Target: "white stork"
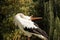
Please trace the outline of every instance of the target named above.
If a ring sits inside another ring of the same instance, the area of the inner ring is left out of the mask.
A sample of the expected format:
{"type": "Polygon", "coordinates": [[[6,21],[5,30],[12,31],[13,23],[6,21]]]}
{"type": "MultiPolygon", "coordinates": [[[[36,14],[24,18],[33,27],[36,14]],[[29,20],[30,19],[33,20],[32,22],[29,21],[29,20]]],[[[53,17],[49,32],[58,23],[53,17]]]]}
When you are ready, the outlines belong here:
{"type": "Polygon", "coordinates": [[[28,40],[31,40],[29,38],[33,35],[37,36],[44,40],[47,40],[47,36],[46,32],[42,30],[37,26],[35,24],[32,20],[39,19],[41,18],[33,18],[30,16],[26,16],[22,13],[19,13],[15,15],[14,18],[15,25],[17,25],[22,32],[24,32],[25,35],[28,36],[28,40]]]}

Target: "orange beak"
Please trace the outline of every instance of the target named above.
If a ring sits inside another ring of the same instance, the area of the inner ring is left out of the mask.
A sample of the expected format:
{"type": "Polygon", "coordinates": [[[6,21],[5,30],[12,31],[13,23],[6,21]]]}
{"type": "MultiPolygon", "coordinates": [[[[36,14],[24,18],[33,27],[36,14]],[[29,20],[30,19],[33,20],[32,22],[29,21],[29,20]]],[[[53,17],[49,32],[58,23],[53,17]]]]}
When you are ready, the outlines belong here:
{"type": "Polygon", "coordinates": [[[42,17],[31,17],[31,20],[38,20],[42,19],[42,17]]]}

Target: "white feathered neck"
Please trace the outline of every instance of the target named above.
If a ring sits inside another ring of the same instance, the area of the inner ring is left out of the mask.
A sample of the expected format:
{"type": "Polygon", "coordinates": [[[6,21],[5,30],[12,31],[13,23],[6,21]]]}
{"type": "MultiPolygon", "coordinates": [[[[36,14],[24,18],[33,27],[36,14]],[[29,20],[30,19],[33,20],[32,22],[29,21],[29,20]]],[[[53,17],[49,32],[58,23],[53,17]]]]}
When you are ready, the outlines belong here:
{"type": "Polygon", "coordinates": [[[21,13],[17,14],[15,17],[15,20],[21,23],[23,25],[24,29],[25,27],[30,28],[39,28],[33,24],[35,23],[33,22],[32,22],[29,16],[25,16],[24,14],[19,14],[21,13]]]}

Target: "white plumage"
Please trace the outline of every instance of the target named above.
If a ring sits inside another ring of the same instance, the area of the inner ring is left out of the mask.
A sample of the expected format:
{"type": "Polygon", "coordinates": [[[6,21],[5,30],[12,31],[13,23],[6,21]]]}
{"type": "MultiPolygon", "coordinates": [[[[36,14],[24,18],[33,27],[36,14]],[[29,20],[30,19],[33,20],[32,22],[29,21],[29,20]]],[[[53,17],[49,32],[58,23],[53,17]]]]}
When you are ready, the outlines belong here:
{"type": "Polygon", "coordinates": [[[19,13],[15,15],[14,19],[15,25],[17,25],[20,29],[20,30],[24,32],[26,36],[27,35],[29,37],[33,36],[32,35],[32,34],[37,36],[37,35],[42,39],[46,40],[47,38],[46,39],[47,35],[45,32],[46,31],[41,30],[40,28],[35,25],[34,26],[34,21],[33,23],[30,16],[25,16],[24,14],[20,13],[19,13]],[[28,30],[26,31],[22,28],[26,28],[31,30],[35,33],[28,32],[28,30]],[[37,33],[39,34],[36,34],[37,33]],[[46,36],[46,37],[45,38],[45,36],[46,36]]]}
{"type": "Polygon", "coordinates": [[[35,23],[33,22],[32,22],[29,16],[25,16],[24,14],[20,13],[16,15],[15,18],[23,25],[24,29],[25,27],[30,28],[39,28],[33,24],[35,23]]]}

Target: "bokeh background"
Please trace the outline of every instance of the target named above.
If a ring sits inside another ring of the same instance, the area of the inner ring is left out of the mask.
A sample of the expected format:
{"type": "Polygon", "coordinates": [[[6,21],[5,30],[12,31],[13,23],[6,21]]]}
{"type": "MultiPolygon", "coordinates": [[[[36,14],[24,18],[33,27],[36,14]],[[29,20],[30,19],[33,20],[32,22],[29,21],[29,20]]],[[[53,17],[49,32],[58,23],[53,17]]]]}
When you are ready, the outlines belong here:
{"type": "MultiPolygon", "coordinates": [[[[24,33],[20,31],[18,27],[15,26],[13,22],[14,16],[18,13],[24,13],[26,15],[30,15],[28,16],[33,15],[35,17],[41,17],[44,19],[40,20],[35,20],[34,22],[38,24],[39,27],[45,31],[46,31],[47,35],[48,33],[49,39],[50,40],[60,40],[60,0],[0,0],[0,40],[27,40],[27,37],[22,34],[24,33]]],[[[38,39],[40,38],[37,39],[37,37],[33,36],[32,35],[31,40],[40,40],[38,39]]]]}

